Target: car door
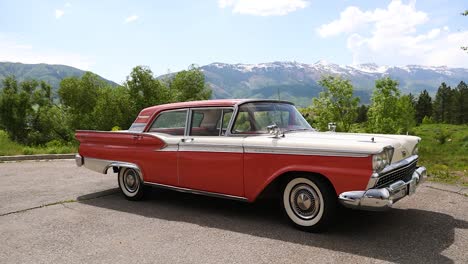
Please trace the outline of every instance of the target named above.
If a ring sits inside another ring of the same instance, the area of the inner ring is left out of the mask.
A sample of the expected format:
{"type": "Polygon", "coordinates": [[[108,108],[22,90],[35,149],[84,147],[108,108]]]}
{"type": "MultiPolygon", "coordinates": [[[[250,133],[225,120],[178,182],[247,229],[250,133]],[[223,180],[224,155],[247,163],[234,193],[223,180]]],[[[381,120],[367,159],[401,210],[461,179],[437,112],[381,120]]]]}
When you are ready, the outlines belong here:
{"type": "Polygon", "coordinates": [[[241,197],[244,197],[243,176],[243,154],[242,137],[228,137],[224,135],[228,124],[232,114],[232,109],[228,108],[195,108],[190,110],[189,117],[189,128],[187,132],[187,136],[182,139],[179,145],[179,182],[181,187],[197,190],[241,197]]]}
{"type": "Polygon", "coordinates": [[[144,163],[144,180],[153,183],[175,186],[179,186],[178,171],[178,143],[184,138],[188,116],[188,109],[179,109],[175,110],[169,110],[159,113],[145,134],[153,134],[150,136],[143,134],[138,140],[137,146],[142,156],[141,159],[144,163]],[[162,148],[153,148],[151,142],[153,136],[156,136],[164,142],[165,146],[162,148]]]}

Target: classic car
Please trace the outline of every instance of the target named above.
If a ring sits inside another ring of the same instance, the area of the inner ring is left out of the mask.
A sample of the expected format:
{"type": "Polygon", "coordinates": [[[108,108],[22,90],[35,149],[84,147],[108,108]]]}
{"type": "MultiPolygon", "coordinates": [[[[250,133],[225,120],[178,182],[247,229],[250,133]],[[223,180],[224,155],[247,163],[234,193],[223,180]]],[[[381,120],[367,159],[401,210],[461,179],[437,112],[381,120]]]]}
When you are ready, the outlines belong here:
{"type": "Polygon", "coordinates": [[[321,231],[333,220],[339,204],[349,208],[369,210],[386,210],[403,197],[413,194],[426,177],[426,168],[417,166],[419,137],[400,135],[341,133],[333,132],[318,132],[309,125],[292,103],[284,101],[227,99],[164,104],[143,109],[128,130],[115,132],[93,131],[76,131],[76,138],[80,141],[79,153],[76,157],[76,164],[104,174],[111,168],[117,175],[120,190],[128,200],[138,200],[142,198],[147,187],[152,186],[199,194],[251,202],[268,193],[279,196],[285,214],[292,224],[301,229],[309,231],[321,231]]]}

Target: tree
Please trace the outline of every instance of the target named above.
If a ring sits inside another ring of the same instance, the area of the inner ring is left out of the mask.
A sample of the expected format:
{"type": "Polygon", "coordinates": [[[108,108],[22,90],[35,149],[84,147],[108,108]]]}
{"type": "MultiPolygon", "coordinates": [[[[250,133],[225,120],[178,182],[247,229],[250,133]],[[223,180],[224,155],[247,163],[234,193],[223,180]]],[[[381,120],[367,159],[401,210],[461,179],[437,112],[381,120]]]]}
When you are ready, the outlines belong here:
{"type": "Polygon", "coordinates": [[[61,101],[66,111],[70,118],[69,120],[70,124],[69,125],[72,130],[81,129],[96,129],[95,121],[92,115],[97,102],[100,89],[108,85],[96,75],[90,72],[86,72],[81,78],[73,77],[66,78],[61,81],[58,93],[61,101]]]}
{"type": "Polygon", "coordinates": [[[319,130],[327,130],[329,122],[334,122],[337,124],[336,131],[349,131],[351,125],[355,120],[357,116],[357,107],[359,102],[359,98],[353,96],[353,87],[350,81],[337,76],[325,76],[318,82],[323,88],[323,90],[318,97],[313,99],[311,110],[313,112],[316,125],[319,130]]]}
{"type": "Polygon", "coordinates": [[[14,76],[9,76],[3,81],[4,87],[0,94],[0,127],[6,131],[11,139],[24,144],[33,145],[43,144],[51,139],[49,122],[44,119],[44,113],[53,105],[51,89],[50,85],[44,82],[38,82],[34,80],[29,80],[18,83],[14,76]]]}
{"type": "Polygon", "coordinates": [[[404,133],[409,131],[414,124],[414,110],[411,98],[408,96],[400,96],[400,92],[398,88],[398,82],[388,77],[382,79],[376,80],[376,88],[375,88],[371,98],[371,104],[368,113],[368,125],[367,129],[369,132],[380,133],[404,133]]]}
{"type": "Polygon", "coordinates": [[[450,86],[447,86],[445,82],[443,82],[438,89],[438,90],[435,97],[433,108],[434,118],[436,122],[442,123],[446,123],[450,122],[451,116],[452,90],[450,86]]]}
{"type": "Polygon", "coordinates": [[[397,128],[396,133],[403,134],[403,133],[407,133],[416,125],[415,116],[415,109],[413,103],[413,98],[409,95],[402,95],[398,100],[398,109],[399,115],[397,119],[397,128]]]}
{"type": "Polygon", "coordinates": [[[132,112],[132,108],[129,107],[131,104],[130,96],[127,89],[123,87],[111,87],[107,86],[99,90],[99,96],[92,114],[97,129],[106,131],[110,130],[114,127],[117,126],[121,128],[129,128],[135,117],[132,112]]]}
{"type": "Polygon", "coordinates": [[[143,66],[136,66],[127,78],[126,83],[125,81],[124,86],[128,89],[130,97],[130,101],[132,110],[132,116],[135,117],[141,109],[151,106],[166,103],[173,101],[173,97],[171,96],[170,92],[166,86],[159,80],[154,77],[153,73],[149,67],[143,66]]]}
{"type": "Polygon", "coordinates": [[[174,97],[176,101],[182,101],[205,100],[211,98],[212,92],[210,88],[205,81],[205,77],[203,73],[199,68],[194,65],[191,65],[188,70],[181,71],[176,74],[169,82],[169,86],[170,90],[174,93],[174,97]]]}
{"type": "Polygon", "coordinates": [[[429,118],[432,117],[432,99],[429,94],[425,89],[424,91],[422,91],[418,98],[415,108],[416,112],[416,121],[419,125],[421,123],[425,116],[429,118]]]}
{"type": "Polygon", "coordinates": [[[24,142],[27,135],[27,131],[26,127],[27,123],[27,112],[32,109],[28,109],[29,104],[26,92],[20,88],[15,76],[8,76],[3,81],[3,89],[0,95],[0,123],[2,124],[2,128],[5,129],[11,139],[20,142],[24,142]]]}
{"type": "Polygon", "coordinates": [[[356,119],[355,123],[363,123],[367,122],[368,118],[368,114],[369,106],[365,105],[360,105],[357,110],[358,113],[356,119]]]}
{"type": "Polygon", "coordinates": [[[452,92],[452,104],[451,110],[452,108],[452,123],[457,124],[464,124],[468,123],[468,87],[466,83],[462,81],[457,85],[457,86],[452,92]]]}

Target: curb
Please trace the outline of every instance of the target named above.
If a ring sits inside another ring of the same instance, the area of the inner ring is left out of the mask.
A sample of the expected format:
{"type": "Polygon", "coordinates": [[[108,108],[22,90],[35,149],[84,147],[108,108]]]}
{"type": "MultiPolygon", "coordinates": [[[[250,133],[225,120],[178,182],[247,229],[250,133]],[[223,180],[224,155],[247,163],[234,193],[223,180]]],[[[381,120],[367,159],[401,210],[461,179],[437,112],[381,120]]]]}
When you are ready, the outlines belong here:
{"type": "Polygon", "coordinates": [[[37,160],[45,160],[66,159],[74,159],[75,157],[75,153],[71,154],[47,154],[29,155],[25,155],[5,156],[0,156],[0,161],[16,161],[37,160]]]}

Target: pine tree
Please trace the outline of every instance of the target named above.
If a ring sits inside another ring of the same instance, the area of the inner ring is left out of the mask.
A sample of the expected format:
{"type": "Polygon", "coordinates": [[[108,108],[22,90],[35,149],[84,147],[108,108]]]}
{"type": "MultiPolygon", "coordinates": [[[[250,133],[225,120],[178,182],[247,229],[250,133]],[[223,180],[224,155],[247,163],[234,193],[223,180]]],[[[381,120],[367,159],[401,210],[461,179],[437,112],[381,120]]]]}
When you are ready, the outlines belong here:
{"type": "Polygon", "coordinates": [[[445,82],[442,82],[441,86],[438,89],[434,102],[433,109],[434,117],[436,121],[442,123],[446,123],[450,122],[452,113],[451,114],[452,94],[452,90],[450,86],[447,86],[445,82]]]}
{"type": "Polygon", "coordinates": [[[452,100],[453,104],[452,105],[452,113],[453,111],[452,119],[452,123],[457,124],[464,124],[468,123],[468,87],[466,83],[462,81],[461,81],[453,91],[452,100]]]}
{"type": "Polygon", "coordinates": [[[420,124],[426,115],[428,117],[432,117],[432,110],[433,112],[432,105],[432,99],[426,89],[420,94],[416,103],[415,110],[416,108],[416,120],[418,124],[420,124]]]}

